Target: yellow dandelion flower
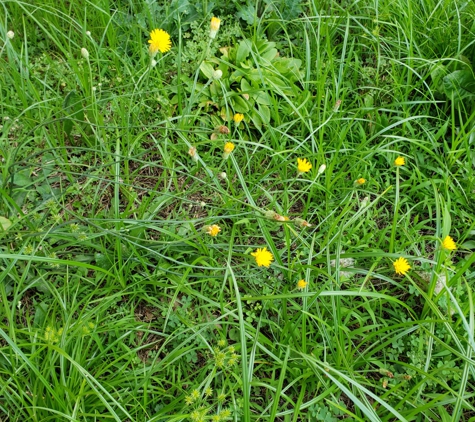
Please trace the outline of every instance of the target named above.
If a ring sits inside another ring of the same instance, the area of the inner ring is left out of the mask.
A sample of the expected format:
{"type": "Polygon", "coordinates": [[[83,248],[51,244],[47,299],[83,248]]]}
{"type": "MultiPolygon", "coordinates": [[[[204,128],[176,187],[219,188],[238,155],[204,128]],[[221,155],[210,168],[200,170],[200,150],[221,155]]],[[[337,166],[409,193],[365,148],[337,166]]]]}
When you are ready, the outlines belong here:
{"type": "Polygon", "coordinates": [[[155,29],[151,31],[150,36],[151,39],[147,42],[150,44],[149,48],[150,54],[155,55],[159,51],[162,53],[168,52],[171,48],[171,44],[170,35],[165,31],[161,29],[155,29]]]}
{"type": "Polygon", "coordinates": [[[268,248],[265,247],[261,249],[259,248],[254,252],[250,254],[255,257],[256,262],[259,267],[262,266],[269,267],[274,258],[271,252],[266,249],[268,248]]]}
{"type": "Polygon", "coordinates": [[[218,225],[214,224],[214,225],[207,226],[206,231],[210,236],[215,237],[218,235],[221,230],[221,229],[218,225]]]}
{"type": "Polygon", "coordinates": [[[231,153],[235,148],[235,147],[234,143],[230,142],[226,142],[226,143],[224,146],[224,148],[223,159],[227,159],[231,153]]]}
{"type": "Polygon", "coordinates": [[[225,146],[224,147],[224,152],[229,153],[230,153],[235,149],[235,145],[231,142],[226,142],[225,146]]]}
{"type": "Polygon", "coordinates": [[[303,279],[302,279],[297,282],[297,288],[300,290],[306,289],[305,288],[308,284],[308,282],[307,282],[303,279]]]}
{"type": "Polygon", "coordinates": [[[220,27],[221,19],[220,19],[216,17],[212,17],[211,19],[210,28],[210,38],[213,39],[215,38],[218,31],[220,27]]]}
{"type": "Polygon", "coordinates": [[[399,167],[400,166],[401,166],[405,165],[405,158],[401,156],[400,156],[396,158],[394,162],[394,165],[399,167]]]}
{"type": "Polygon", "coordinates": [[[308,172],[312,168],[312,164],[305,158],[299,158],[297,159],[298,167],[297,166],[299,174],[300,173],[304,173],[308,172]]]}
{"type": "Polygon", "coordinates": [[[403,275],[405,275],[411,267],[406,259],[402,257],[401,257],[396,260],[393,264],[396,274],[403,275]]]}
{"type": "Polygon", "coordinates": [[[244,119],[244,115],[240,113],[236,113],[235,115],[234,113],[233,119],[236,125],[240,125],[238,124],[244,119]]]}
{"type": "Polygon", "coordinates": [[[442,244],[443,247],[448,250],[453,251],[451,250],[456,250],[457,248],[456,244],[451,236],[446,236],[443,241],[442,244]]]}
{"type": "Polygon", "coordinates": [[[362,184],[366,183],[366,179],[364,178],[360,178],[356,180],[356,184],[359,185],[364,185],[362,184]]]}

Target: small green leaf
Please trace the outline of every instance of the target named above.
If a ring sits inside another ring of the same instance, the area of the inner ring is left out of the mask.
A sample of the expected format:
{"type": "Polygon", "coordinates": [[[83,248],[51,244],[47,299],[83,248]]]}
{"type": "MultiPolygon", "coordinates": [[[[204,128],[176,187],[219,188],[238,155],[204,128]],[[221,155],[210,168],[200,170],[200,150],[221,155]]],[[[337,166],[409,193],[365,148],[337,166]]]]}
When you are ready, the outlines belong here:
{"type": "Polygon", "coordinates": [[[8,229],[12,224],[12,222],[10,220],[5,217],[0,216],[0,226],[3,231],[9,230],[8,229]]]}
{"type": "Polygon", "coordinates": [[[63,103],[63,107],[65,115],[64,123],[63,124],[63,128],[67,136],[70,136],[75,120],[83,120],[83,108],[81,103],[81,99],[74,89],[68,93],[65,98],[63,103]]]}

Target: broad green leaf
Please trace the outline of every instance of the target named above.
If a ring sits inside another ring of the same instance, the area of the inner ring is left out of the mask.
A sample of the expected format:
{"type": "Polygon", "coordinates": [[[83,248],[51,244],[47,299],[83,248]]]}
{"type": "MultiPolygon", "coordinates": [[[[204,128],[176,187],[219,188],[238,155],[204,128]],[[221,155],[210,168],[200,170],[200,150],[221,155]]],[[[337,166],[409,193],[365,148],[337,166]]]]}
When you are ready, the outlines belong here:
{"type": "Polygon", "coordinates": [[[472,70],[467,69],[465,70],[459,70],[451,73],[443,78],[443,83],[445,94],[451,99],[457,102],[467,98],[475,99],[475,79],[472,70]]]}
{"type": "Polygon", "coordinates": [[[251,42],[248,40],[242,40],[240,43],[239,47],[236,54],[236,61],[237,65],[241,65],[242,62],[246,59],[249,54],[251,50],[251,42]]]}
{"type": "Polygon", "coordinates": [[[207,78],[212,78],[214,72],[214,68],[213,67],[210,63],[204,62],[203,62],[200,67],[200,69],[207,78]]]}
{"type": "Polygon", "coordinates": [[[10,220],[5,217],[0,216],[0,226],[3,231],[6,231],[12,224],[10,220]]]}

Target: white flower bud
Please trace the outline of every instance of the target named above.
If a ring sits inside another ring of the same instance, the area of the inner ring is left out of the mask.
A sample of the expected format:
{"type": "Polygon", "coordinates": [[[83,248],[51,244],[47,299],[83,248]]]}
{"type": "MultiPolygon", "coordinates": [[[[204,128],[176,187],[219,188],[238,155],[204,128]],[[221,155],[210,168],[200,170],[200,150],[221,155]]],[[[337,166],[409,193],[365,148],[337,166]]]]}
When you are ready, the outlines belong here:
{"type": "Polygon", "coordinates": [[[226,180],[227,179],[227,175],[226,172],[222,172],[218,174],[218,177],[223,180],[226,180]]]}
{"type": "Polygon", "coordinates": [[[91,32],[90,31],[86,31],[86,35],[90,37],[91,36],[91,32]]]}
{"type": "Polygon", "coordinates": [[[217,80],[221,78],[223,76],[223,72],[219,69],[218,69],[213,72],[213,79],[217,80]]]}
{"type": "Polygon", "coordinates": [[[14,38],[14,32],[10,30],[11,31],[8,31],[6,35],[7,35],[7,38],[11,40],[12,39],[14,38]]]}
{"type": "Polygon", "coordinates": [[[89,53],[87,49],[85,48],[81,48],[81,54],[84,59],[89,59],[89,53]]]}
{"type": "Polygon", "coordinates": [[[324,164],[323,164],[319,167],[318,172],[319,175],[323,173],[326,169],[326,165],[324,164]]]}
{"type": "Polygon", "coordinates": [[[155,67],[157,65],[157,61],[153,59],[151,61],[150,67],[151,65],[151,68],[155,67]]]}

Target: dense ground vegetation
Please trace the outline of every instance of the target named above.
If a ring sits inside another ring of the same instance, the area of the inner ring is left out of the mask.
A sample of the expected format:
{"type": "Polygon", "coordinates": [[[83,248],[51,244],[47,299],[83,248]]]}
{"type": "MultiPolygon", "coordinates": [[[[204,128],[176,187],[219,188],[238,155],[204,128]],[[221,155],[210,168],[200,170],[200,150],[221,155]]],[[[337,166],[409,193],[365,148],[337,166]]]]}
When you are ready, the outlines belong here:
{"type": "Polygon", "coordinates": [[[0,12],[0,421],[328,421],[475,421],[475,317],[473,295],[475,280],[475,3],[470,1],[434,0],[257,0],[218,2],[193,0],[2,0],[0,12]],[[172,47],[150,55],[148,39],[155,28],[169,33],[172,47]],[[211,17],[221,18],[219,30],[210,38],[211,17]]]}

